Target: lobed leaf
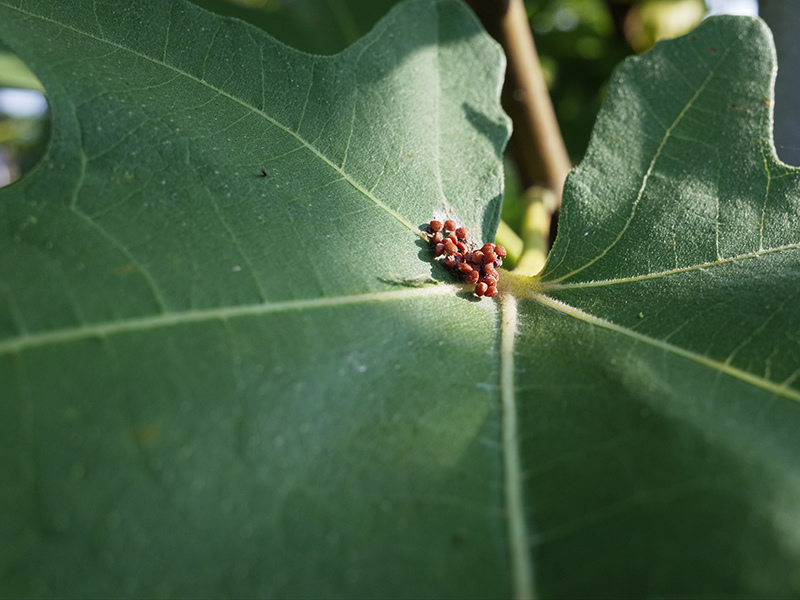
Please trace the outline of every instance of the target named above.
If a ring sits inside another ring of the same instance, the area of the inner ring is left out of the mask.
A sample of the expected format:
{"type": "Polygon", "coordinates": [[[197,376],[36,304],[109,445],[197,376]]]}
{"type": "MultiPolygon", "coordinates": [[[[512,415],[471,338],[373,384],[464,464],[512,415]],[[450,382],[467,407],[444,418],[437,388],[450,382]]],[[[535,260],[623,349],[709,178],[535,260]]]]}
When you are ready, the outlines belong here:
{"type": "Polygon", "coordinates": [[[798,595],[798,456],[800,339],[792,282],[797,271],[798,171],[776,161],[770,138],[774,53],[766,27],[753,19],[711,18],[693,33],[623,64],[612,85],[586,159],[568,179],[559,237],[540,279],[503,274],[501,302],[468,300],[432,262],[417,229],[432,216],[452,216],[484,241],[495,234],[501,190],[501,154],[509,129],[498,103],[503,57],[469,13],[457,2],[410,2],[394,10],[367,37],[333,58],[298,54],[244,23],[211,15],[187,3],[0,0],[0,36],[31,65],[45,85],[53,112],[53,142],[38,170],[0,193],[0,530],[0,595],[7,597],[497,597],[794,596],[798,595]]]}
{"type": "Polygon", "coordinates": [[[519,306],[516,392],[523,438],[520,451],[527,469],[525,492],[530,501],[540,588],[546,596],[795,597],[800,589],[796,566],[800,558],[798,465],[800,420],[800,318],[795,281],[800,263],[800,174],[777,160],[770,137],[774,52],[768,28],[758,19],[712,17],[686,37],[661,44],[644,56],[626,61],[616,73],[585,160],[567,179],[560,232],[538,287],[528,287],[519,306]]]}
{"type": "Polygon", "coordinates": [[[0,406],[0,515],[0,588],[4,597],[179,596],[286,597],[484,596],[508,590],[497,450],[490,443],[497,429],[494,303],[465,302],[452,285],[413,287],[445,272],[432,267],[417,228],[437,213],[450,215],[488,239],[497,225],[502,181],[500,157],[509,129],[498,102],[503,64],[501,52],[460,3],[412,2],[391,13],[371,34],[339,56],[321,57],[297,53],[241,22],[216,17],[184,2],[50,2],[0,1],[0,34],[32,67],[46,87],[53,114],[53,143],[38,170],[0,194],[0,377],[4,389],[0,406]]]}

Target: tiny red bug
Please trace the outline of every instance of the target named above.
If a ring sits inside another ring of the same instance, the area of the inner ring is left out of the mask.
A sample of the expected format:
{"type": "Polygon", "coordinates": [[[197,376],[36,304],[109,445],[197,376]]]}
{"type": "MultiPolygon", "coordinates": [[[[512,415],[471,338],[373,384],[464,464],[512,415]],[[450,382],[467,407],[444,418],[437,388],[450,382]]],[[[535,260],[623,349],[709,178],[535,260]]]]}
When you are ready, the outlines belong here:
{"type": "Polygon", "coordinates": [[[446,268],[457,272],[467,284],[475,285],[474,291],[477,296],[495,297],[498,293],[497,286],[499,278],[496,268],[502,264],[502,260],[506,255],[506,249],[491,243],[484,244],[480,250],[473,250],[468,238],[469,232],[468,228],[458,226],[453,219],[448,219],[443,223],[437,220],[429,221],[427,237],[437,258],[445,254],[441,262],[446,268]]]}
{"type": "Polygon", "coordinates": [[[474,269],[468,264],[469,263],[463,262],[458,265],[458,270],[465,274],[469,273],[474,271],[474,269]]]}

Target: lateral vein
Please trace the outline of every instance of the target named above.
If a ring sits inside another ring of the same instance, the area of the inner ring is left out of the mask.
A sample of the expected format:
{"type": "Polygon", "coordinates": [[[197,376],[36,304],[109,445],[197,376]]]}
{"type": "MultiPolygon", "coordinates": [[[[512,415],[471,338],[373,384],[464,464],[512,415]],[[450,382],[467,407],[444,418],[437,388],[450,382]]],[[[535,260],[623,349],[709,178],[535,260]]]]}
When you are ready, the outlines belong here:
{"type": "Polygon", "coordinates": [[[694,271],[698,271],[717,266],[757,258],[771,254],[800,249],[800,243],[792,243],[784,245],[719,259],[699,264],[676,268],[658,272],[613,279],[568,283],[560,283],[561,279],[551,282],[545,281],[541,282],[542,289],[549,291],[554,290],[574,289],[607,286],[625,283],[630,283],[669,276],[694,271]]]}
{"type": "Polygon", "coordinates": [[[620,334],[640,342],[700,364],[774,394],[800,403],[800,393],[787,385],[773,382],[739,369],[728,364],[642,334],[593,315],[542,294],[534,294],[528,299],[553,310],[585,322],[620,334]]]}
{"type": "Polygon", "coordinates": [[[259,115],[274,126],[295,138],[305,147],[336,172],[355,189],[406,227],[414,234],[419,235],[418,229],[405,218],[379,199],[318,149],[312,143],[300,136],[300,134],[264,112],[225,91],[194,75],[165,62],[112,41],[95,36],[90,33],[40,15],[14,7],[6,5],[7,8],[37,19],[48,22],[80,35],[122,50],[142,59],[171,70],[205,87],[259,115]]]}
{"type": "Polygon", "coordinates": [[[22,335],[0,341],[0,355],[12,354],[33,348],[54,344],[68,343],[91,338],[103,338],[117,334],[177,326],[182,324],[231,319],[241,317],[309,309],[318,309],[375,302],[409,299],[430,296],[451,295],[462,291],[461,287],[449,285],[432,286],[385,292],[359,294],[280,302],[236,306],[177,312],[170,312],[119,321],[83,324],[78,326],[22,335]]]}
{"type": "MultiPolygon", "coordinates": [[[[660,143],[655,152],[644,175],[638,192],[631,205],[630,214],[618,234],[602,252],[581,266],[558,278],[555,282],[560,282],[573,276],[600,260],[624,237],[635,217],[638,207],[644,196],[649,180],[662,153],[673,132],[704,91],[716,73],[716,66],[709,69],[707,76],[665,132],[660,143]]],[[[731,51],[730,46],[725,52],[722,59],[731,51]]]]}

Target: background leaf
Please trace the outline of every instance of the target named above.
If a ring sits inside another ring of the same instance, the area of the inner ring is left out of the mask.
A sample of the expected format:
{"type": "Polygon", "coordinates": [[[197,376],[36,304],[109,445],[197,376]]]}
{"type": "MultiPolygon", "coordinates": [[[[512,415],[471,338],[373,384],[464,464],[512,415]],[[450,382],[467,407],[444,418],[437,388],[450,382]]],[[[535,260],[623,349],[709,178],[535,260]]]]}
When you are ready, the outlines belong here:
{"type": "Polygon", "coordinates": [[[266,2],[243,0],[192,0],[194,4],[216,13],[241,19],[262,29],[280,41],[294,48],[316,54],[333,54],[341,51],[355,42],[373,28],[375,24],[397,4],[399,0],[330,0],[323,2],[316,0],[270,0],[266,2]]]}
{"type": "Polygon", "coordinates": [[[432,267],[416,229],[436,212],[454,216],[480,239],[492,237],[498,218],[502,176],[500,158],[509,127],[498,105],[503,55],[459,3],[414,2],[392,13],[366,38],[339,57],[299,55],[240,22],[215,17],[183,2],[53,3],[0,2],[0,35],[26,60],[46,87],[53,112],[53,143],[38,170],[1,193],[0,378],[3,382],[0,522],[2,590],[6,596],[394,596],[485,596],[508,588],[497,452],[491,444],[499,415],[491,400],[497,377],[493,340],[498,318],[492,302],[474,303],[455,297],[452,286],[409,287],[407,283],[445,275],[432,267]]]}

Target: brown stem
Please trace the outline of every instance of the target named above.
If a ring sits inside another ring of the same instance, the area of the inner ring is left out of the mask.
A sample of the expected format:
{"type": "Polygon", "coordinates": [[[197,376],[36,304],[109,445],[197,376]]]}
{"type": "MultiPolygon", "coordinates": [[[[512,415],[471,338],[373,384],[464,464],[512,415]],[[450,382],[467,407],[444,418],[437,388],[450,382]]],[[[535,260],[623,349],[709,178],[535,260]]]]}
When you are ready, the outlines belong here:
{"type": "Polygon", "coordinates": [[[540,186],[552,190],[560,201],[564,180],[571,166],[559,128],[541,68],[522,0],[467,0],[490,34],[501,43],[507,56],[508,66],[504,91],[504,106],[514,124],[514,132],[510,144],[510,149],[525,188],[540,186]]]}

